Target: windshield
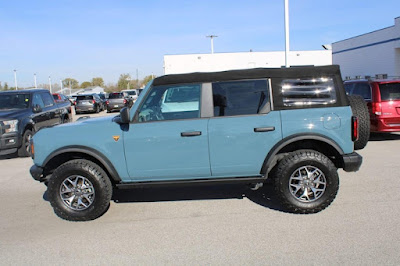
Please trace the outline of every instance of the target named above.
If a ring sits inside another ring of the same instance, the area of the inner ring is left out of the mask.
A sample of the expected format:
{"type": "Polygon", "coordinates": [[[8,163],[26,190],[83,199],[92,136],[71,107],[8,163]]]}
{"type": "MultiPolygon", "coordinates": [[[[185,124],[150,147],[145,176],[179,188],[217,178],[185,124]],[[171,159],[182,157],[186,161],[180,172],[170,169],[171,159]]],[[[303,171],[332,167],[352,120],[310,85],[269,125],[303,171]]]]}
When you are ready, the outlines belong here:
{"type": "Polygon", "coordinates": [[[0,110],[13,109],[24,109],[29,108],[30,104],[30,95],[28,94],[18,94],[15,93],[11,94],[0,94],[0,110]]]}
{"type": "Polygon", "coordinates": [[[136,95],[136,92],[134,91],[127,91],[124,93],[126,93],[131,96],[134,95],[136,95]]]}
{"type": "Polygon", "coordinates": [[[381,84],[379,85],[381,97],[381,100],[384,101],[396,100],[400,100],[400,83],[387,83],[385,84],[381,84]]]}

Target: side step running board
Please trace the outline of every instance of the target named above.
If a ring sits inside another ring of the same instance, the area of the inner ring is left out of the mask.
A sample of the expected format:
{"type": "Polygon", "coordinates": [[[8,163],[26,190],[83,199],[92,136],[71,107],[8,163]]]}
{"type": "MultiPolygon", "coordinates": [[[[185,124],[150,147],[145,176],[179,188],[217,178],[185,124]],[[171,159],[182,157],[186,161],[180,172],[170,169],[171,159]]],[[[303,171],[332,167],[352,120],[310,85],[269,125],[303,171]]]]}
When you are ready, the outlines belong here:
{"type": "Polygon", "coordinates": [[[202,186],[200,185],[223,184],[244,184],[261,183],[265,181],[265,176],[256,176],[254,177],[248,177],[226,178],[204,179],[185,180],[163,181],[139,182],[131,182],[116,184],[117,188],[124,189],[160,186],[193,186],[197,185],[202,186]]]}

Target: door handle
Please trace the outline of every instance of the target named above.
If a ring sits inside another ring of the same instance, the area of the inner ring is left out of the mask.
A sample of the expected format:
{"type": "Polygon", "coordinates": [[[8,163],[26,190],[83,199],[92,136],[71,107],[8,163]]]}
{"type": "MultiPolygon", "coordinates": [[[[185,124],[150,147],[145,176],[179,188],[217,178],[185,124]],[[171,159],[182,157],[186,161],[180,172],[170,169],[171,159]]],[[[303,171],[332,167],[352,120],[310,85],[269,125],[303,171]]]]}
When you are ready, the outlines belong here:
{"type": "Polygon", "coordinates": [[[254,128],[254,132],[265,132],[274,131],[275,129],[276,128],[272,126],[270,127],[262,127],[254,128]]]}
{"type": "Polygon", "coordinates": [[[192,132],[181,132],[181,137],[187,137],[200,136],[202,134],[201,131],[194,131],[192,132]]]}

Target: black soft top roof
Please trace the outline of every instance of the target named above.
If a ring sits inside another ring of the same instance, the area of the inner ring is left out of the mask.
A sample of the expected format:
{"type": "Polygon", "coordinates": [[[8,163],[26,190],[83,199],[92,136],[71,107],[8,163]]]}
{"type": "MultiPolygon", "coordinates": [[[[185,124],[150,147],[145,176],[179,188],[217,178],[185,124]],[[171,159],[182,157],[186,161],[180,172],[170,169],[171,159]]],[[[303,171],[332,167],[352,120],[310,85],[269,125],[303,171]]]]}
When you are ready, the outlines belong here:
{"type": "Polygon", "coordinates": [[[319,77],[327,75],[340,75],[340,70],[338,65],[330,65],[328,66],[309,66],[285,68],[258,68],[239,70],[233,70],[218,72],[200,72],[185,74],[181,74],[165,75],[157,78],[153,81],[153,85],[163,85],[183,83],[200,83],[235,80],[266,78],[286,78],[309,77],[319,77]]]}

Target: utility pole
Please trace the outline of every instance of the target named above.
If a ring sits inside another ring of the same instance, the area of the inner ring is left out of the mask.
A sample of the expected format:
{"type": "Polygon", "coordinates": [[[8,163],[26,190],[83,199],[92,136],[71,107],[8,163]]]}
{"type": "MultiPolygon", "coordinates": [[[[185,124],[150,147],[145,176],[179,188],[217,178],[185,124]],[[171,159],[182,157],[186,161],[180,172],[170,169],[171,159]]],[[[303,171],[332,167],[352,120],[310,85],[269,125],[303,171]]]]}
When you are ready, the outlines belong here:
{"type": "Polygon", "coordinates": [[[205,37],[210,38],[211,42],[211,54],[215,53],[214,52],[214,50],[213,39],[219,36],[214,35],[210,35],[205,37]]]}
{"type": "Polygon", "coordinates": [[[290,67],[288,60],[289,52],[289,3],[288,1],[290,0],[284,0],[285,9],[284,13],[285,23],[285,66],[286,68],[290,67]]]}
{"type": "Polygon", "coordinates": [[[17,71],[15,68],[14,73],[15,85],[15,89],[18,90],[17,83],[17,71]]]}
{"type": "Polygon", "coordinates": [[[49,81],[50,93],[52,93],[52,86],[51,82],[51,78],[49,75],[49,81]]]}
{"type": "Polygon", "coordinates": [[[63,88],[62,79],[60,79],[60,89],[61,87],[60,93],[61,93],[65,94],[63,92],[63,88]]]}
{"type": "Polygon", "coordinates": [[[34,73],[34,84],[36,90],[37,88],[37,84],[36,73],[34,73]]]}

